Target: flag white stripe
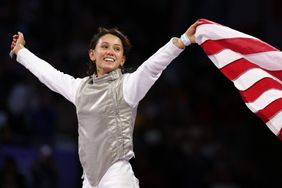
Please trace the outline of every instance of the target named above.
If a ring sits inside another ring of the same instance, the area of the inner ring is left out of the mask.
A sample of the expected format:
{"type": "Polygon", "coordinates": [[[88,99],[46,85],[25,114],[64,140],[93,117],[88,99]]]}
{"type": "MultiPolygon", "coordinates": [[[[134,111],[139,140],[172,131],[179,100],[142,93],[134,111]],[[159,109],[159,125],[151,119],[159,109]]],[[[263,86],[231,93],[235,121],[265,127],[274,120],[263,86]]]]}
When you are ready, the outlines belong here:
{"type": "Polygon", "coordinates": [[[253,62],[259,66],[265,69],[272,71],[281,71],[282,69],[282,52],[280,51],[267,51],[269,52],[264,52],[247,55],[244,55],[244,56],[248,61],[253,62]]]}
{"type": "Polygon", "coordinates": [[[278,136],[282,126],[282,111],[281,111],[278,113],[266,123],[266,124],[273,133],[278,136]]]}
{"type": "Polygon", "coordinates": [[[280,90],[275,89],[271,89],[266,91],[262,94],[254,101],[246,104],[251,111],[255,113],[258,111],[263,109],[272,102],[280,98],[282,98],[282,91],[280,90]]]}
{"type": "Polygon", "coordinates": [[[260,80],[264,78],[271,78],[278,81],[280,84],[281,82],[281,81],[275,77],[271,75],[265,71],[259,68],[253,68],[243,73],[237,78],[234,80],[233,80],[235,87],[241,91],[244,91],[260,80]]]}
{"type": "Polygon", "coordinates": [[[215,54],[208,56],[214,63],[219,69],[241,58],[244,58],[249,61],[263,68],[264,69],[271,71],[281,71],[282,69],[282,52],[280,51],[274,51],[258,53],[255,54],[243,55],[239,53],[233,51],[229,49],[225,49],[215,54]],[[268,60],[271,59],[271,61],[268,60]]]}
{"type": "Polygon", "coordinates": [[[216,54],[208,56],[215,65],[216,67],[220,69],[229,64],[243,57],[242,55],[233,51],[228,49],[225,49],[216,54]]]}
{"type": "Polygon", "coordinates": [[[207,40],[216,40],[232,38],[249,38],[256,39],[258,38],[249,35],[232,29],[228,27],[219,25],[211,24],[202,24],[204,25],[200,25],[197,27],[196,38],[196,42],[200,45],[206,41],[207,40]],[[206,36],[208,32],[208,37],[206,37],[206,36]]]}

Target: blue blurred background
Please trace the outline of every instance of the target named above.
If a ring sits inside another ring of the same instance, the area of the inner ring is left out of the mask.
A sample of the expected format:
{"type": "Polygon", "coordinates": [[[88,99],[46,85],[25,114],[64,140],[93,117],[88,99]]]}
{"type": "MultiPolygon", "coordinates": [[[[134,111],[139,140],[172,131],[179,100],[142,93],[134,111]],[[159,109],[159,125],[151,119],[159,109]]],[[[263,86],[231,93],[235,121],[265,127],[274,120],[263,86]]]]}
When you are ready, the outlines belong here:
{"type": "MultiPolygon", "coordinates": [[[[61,96],[50,91],[29,72],[19,64],[10,60],[9,54],[12,35],[19,31],[25,33],[26,47],[58,69],[75,77],[84,77],[87,69],[88,57],[87,52],[89,43],[98,26],[117,27],[128,35],[133,45],[133,49],[127,59],[126,67],[134,69],[174,36],[180,36],[197,18],[206,18],[212,20],[257,37],[269,43],[278,49],[282,49],[282,2],[278,0],[238,0],[234,1],[218,0],[145,0],[141,1],[131,0],[118,1],[48,0],[1,0],[0,7],[0,188],[53,188],[60,187],[77,188],[82,187],[81,170],[77,152],[77,120],[74,106],[61,96]]],[[[248,110],[230,81],[222,75],[208,59],[199,46],[193,45],[185,50],[165,71],[140,104],[134,134],[134,141],[136,157],[131,162],[141,188],[261,188],[282,187],[282,144],[261,120],[248,110]]]]}

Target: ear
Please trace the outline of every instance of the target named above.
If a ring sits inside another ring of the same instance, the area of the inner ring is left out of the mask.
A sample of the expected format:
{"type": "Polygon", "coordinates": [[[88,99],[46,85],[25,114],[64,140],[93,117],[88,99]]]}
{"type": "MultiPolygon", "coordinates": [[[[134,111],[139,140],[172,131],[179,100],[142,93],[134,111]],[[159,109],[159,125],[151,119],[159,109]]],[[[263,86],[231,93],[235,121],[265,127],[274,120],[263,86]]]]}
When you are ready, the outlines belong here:
{"type": "Polygon", "coordinates": [[[96,57],[95,52],[93,49],[90,49],[88,52],[90,60],[93,61],[95,61],[96,57]]]}
{"type": "Polygon", "coordinates": [[[123,66],[126,60],[126,56],[123,56],[121,61],[120,65],[123,66]]]}

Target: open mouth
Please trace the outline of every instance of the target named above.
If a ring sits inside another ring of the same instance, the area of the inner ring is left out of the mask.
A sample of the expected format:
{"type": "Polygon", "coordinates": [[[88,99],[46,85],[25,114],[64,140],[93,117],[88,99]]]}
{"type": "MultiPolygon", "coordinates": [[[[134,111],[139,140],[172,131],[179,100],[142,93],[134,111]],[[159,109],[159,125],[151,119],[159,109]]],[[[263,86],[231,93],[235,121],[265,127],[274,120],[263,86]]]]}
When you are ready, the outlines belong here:
{"type": "Polygon", "coordinates": [[[113,58],[109,57],[105,57],[104,60],[105,61],[109,63],[112,63],[116,60],[113,58]]]}

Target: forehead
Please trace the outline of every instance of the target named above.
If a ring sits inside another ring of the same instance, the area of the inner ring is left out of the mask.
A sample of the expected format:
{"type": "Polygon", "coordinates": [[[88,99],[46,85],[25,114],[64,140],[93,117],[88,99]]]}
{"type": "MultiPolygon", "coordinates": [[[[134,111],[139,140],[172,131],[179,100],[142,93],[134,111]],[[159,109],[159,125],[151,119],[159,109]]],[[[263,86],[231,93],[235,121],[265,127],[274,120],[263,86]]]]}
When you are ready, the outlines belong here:
{"type": "Polygon", "coordinates": [[[99,38],[98,43],[106,43],[118,45],[122,45],[122,43],[119,37],[116,36],[112,34],[107,34],[103,35],[103,36],[99,38]]]}

